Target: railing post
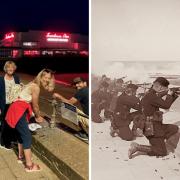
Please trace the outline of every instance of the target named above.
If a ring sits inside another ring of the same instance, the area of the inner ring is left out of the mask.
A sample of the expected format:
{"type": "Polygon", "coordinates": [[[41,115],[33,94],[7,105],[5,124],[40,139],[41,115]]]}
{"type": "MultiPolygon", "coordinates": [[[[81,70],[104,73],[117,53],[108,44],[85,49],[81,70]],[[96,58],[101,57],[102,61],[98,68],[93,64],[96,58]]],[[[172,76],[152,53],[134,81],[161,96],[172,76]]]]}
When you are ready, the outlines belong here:
{"type": "Polygon", "coordinates": [[[54,98],[52,101],[52,103],[53,111],[51,117],[52,117],[50,123],[50,128],[52,128],[56,127],[56,108],[57,102],[54,98]]]}

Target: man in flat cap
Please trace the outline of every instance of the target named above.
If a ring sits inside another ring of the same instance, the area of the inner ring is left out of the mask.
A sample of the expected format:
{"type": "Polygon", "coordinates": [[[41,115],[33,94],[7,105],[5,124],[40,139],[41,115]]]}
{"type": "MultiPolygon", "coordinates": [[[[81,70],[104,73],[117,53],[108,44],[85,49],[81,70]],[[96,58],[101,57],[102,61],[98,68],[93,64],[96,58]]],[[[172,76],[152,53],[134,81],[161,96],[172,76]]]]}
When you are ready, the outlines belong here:
{"type": "Polygon", "coordinates": [[[92,121],[97,123],[101,123],[105,121],[100,117],[100,115],[101,111],[104,110],[104,116],[106,116],[107,109],[109,108],[110,99],[111,97],[110,93],[108,89],[109,85],[106,81],[105,81],[101,83],[98,89],[99,90],[94,91],[91,96],[92,102],[91,106],[92,108],[92,121]]]}
{"type": "Polygon", "coordinates": [[[130,141],[134,139],[134,134],[130,128],[129,126],[135,115],[139,114],[141,109],[140,101],[136,96],[136,92],[138,88],[139,87],[134,84],[128,84],[124,92],[118,97],[114,115],[114,117],[111,123],[111,136],[113,136],[115,132],[116,133],[117,133],[120,138],[127,141],[130,141]],[[135,112],[131,113],[130,110],[132,109],[136,110],[135,112]]]}
{"type": "Polygon", "coordinates": [[[112,97],[110,101],[109,110],[110,112],[114,112],[114,111],[116,107],[117,100],[119,95],[122,94],[122,93],[124,90],[123,84],[124,82],[122,78],[118,78],[120,79],[115,79],[113,85],[110,90],[111,95],[112,97]]]}
{"type": "Polygon", "coordinates": [[[107,77],[104,73],[101,77],[100,81],[99,82],[99,87],[103,82],[107,82],[107,77]]]}
{"type": "Polygon", "coordinates": [[[174,135],[178,132],[178,126],[171,124],[163,124],[163,122],[162,111],[159,111],[159,108],[165,109],[169,109],[178,96],[172,91],[168,88],[169,82],[166,78],[162,77],[158,77],[153,83],[152,87],[145,95],[142,100],[142,105],[143,113],[145,117],[145,124],[144,133],[147,139],[149,140],[150,146],[141,145],[136,143],[135,142],[131,144],[131,146],[129,150],[129,158],[132,158],[134,153],[138,152],[142,152],[145,153],[150,156],[163,156],[167,155],[166,143],[171,139],[170,137],[174,135]],[[165,94],[166,96],[165,100],[162,98],[165,94]]]}

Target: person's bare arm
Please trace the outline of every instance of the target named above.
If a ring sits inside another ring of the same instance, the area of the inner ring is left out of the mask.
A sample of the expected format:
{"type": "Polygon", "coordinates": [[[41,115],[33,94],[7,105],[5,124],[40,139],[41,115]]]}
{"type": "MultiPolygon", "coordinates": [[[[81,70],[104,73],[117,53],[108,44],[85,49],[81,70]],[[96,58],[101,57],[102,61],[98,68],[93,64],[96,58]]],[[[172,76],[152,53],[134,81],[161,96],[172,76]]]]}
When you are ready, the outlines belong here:
{"type": "Polygon", "coordinates": [[[72,98],[68,100],[70,104],[75,104],[79,101],[74,97],[72,97],[72,98]]]}
{"type": "Polygon", "coordinates": [[[32,85],[32,105],[33,111],[35,115],[36,121],[38,122],[42,122],[44,120],[41,116],[40,114],[39,103],[39,98],[40,88],[36,85],[32,85]]]}
{"type": "Polygon", "coordinates": [[[78,102],[78,101],[75,97],[69,98],[71,99],[67,99],[61,95],[57,93],[54,93],[53,96],[54,98],[58,98],[59,99],[63,102],[71,104],[74,104],[78,102]]]}

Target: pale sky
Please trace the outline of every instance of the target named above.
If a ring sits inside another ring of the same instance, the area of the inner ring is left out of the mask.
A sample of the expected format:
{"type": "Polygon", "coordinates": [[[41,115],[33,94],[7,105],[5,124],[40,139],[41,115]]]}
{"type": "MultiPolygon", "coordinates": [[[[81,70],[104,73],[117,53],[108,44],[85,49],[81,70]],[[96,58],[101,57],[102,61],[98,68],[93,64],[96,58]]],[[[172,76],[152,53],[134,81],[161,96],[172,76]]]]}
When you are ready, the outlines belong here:
{"type": "Polygon", "coordinates": [[[107,62],[112,61],[116,62],[117,61],[180,61],[180,0],[92,0],[92,36],[91,40],[92,46],[92,73],[103,73],[109,68],[107,62]]]}
{"type": "Polygon", "coordinates": [[[118,78],[122,77],[127,76],[126,80],[131,80],[139,83],[148,82],[152,82],[152,79],[149,78],[149,74],[153,74],[160,73],[164,75],[180,75],[180,62],[161,62],[163,61],[158,62],[152,61],[154,62],[127,62],[123,61],[125,62],[112,62],[106,63],[106,68],[102,67],[101,68],[102,70],[94,73],[97,75],[100,75],[105,74],[109,77],[113,79],[114,78],[118,78]]]}

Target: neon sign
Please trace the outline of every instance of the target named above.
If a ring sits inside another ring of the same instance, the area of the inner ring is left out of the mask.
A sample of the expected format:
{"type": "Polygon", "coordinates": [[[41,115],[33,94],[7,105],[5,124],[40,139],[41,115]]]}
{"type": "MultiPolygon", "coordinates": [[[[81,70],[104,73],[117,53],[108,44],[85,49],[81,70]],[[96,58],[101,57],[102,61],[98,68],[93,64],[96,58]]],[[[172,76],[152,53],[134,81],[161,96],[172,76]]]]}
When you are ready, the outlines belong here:
{"type": "Polygon", "coordinates": [[[36,50],[24,50],[24,55],[27,56],[36,56],[40,55],[40,51],[36,50]]]}
{"type": "Polygon", "coordinates": [[[23,42],[23,46],[37,46],[37,42],[23,42]]]}
{"type": "Polygon", "coordinates": [[[12,51],[13,57],[14,58],[18,57],[18,50],[14,50],[12,51]]]}
{"type": "Polygon", "coordinates": [[[57,33],[59,34],[55,33],[49,33],[51,32],[47,33],[46,37],[47,39],[47,41],[54,42],[68,42],[70,37],[68,34],[64,33],[59,33],[61,34],[57,33]]]}
{"type": "Polygon", "coordinates": [[[13,32],[11,33],[9,33],[5,34],[5,39],[13,39],[15,37],[13,32]]]}

